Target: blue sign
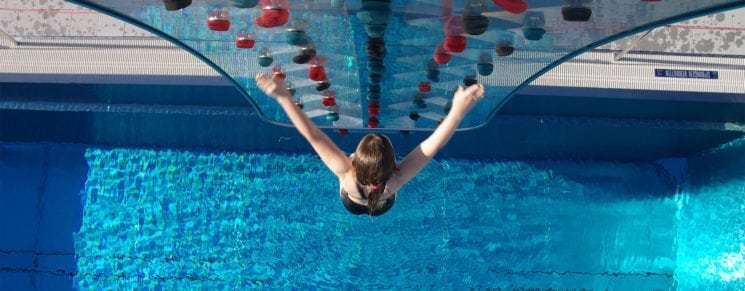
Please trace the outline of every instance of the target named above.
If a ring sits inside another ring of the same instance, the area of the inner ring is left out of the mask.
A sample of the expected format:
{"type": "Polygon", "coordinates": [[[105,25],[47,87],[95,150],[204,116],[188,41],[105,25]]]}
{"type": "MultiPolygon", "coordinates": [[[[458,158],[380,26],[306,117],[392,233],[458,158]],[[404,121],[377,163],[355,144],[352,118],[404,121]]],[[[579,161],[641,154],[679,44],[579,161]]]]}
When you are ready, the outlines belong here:
{"type": "Polygon", "coordinates": [[[708,79],[718,79],[718,71],[691,70],[669,69],[655,69],[655,77],[662,77],[685,78],[708,79]]]}

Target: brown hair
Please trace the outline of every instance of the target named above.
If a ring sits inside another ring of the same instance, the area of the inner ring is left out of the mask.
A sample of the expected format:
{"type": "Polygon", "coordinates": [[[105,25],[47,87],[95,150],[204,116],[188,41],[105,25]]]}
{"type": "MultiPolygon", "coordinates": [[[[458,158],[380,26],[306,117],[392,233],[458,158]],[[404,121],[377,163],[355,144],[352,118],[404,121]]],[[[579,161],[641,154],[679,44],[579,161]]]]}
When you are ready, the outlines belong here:
{"type": "Polygon", "coordinates": [[[370,216],[375,211],[378,205],[379,199],[385,188],[387,181],[397,169],[395,154],[393,147],[389,139],[385,135],[379,134],[368,134],[362,138],[352,158],[352,164],[355,170],[357,182],[361,185],[378,185],[377,189],[373,190],[368,194],[367,201],[367,205],[370,216]]]}

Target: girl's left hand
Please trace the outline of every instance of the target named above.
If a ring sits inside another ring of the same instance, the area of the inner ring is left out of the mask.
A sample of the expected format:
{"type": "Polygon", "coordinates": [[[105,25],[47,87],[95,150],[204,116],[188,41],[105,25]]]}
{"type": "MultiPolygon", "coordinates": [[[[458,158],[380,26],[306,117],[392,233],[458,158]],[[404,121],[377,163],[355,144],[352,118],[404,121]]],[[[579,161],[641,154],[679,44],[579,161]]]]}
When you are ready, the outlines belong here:
{"type": "Polygon", "coordinates": [[[256,78],[257,86],[266,94],[271,97],[277,99],[281,98],[290,97],[290,94],[285,83],[282,79],[270,77],[263,73],[257,73],[256,78]]]}

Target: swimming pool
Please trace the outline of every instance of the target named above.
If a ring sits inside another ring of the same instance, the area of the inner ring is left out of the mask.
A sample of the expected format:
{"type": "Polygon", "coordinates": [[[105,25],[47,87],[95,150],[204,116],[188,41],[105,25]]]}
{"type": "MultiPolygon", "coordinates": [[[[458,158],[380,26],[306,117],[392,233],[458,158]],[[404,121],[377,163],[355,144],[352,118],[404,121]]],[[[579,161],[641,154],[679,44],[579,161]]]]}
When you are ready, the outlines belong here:
{"type": "Polygon", "coordinates": [[[2,285],[49,289],[147,288],[152,289],[262,288],[459,289],[465,288],[671,289],[738,289],[745,286],[743,215],[745,204],[744,140],[738,140],[692,157],[654,162],[618,162],[555,160],[518,161],[439,159],[427,166],[422,174],[403,188],[393,211],[381,217],[351,216],[339,205],[336,180],[313,154],[247,153],[162,149],[108,148],[63,144],[5,144],[0,145],[2,198],[2,285]]]}
{"type": "MultiPolygon", "coordinates": [[[[622,48],[593,51],[546,83],[522,88],[507,101],[491,100],[502,109],[481,128],[457,133],[446,149],[417,178],[403,188],[395,207],[383,217],[349,216],[337,196],[338,183],[293,129],[266,123],[266,118],[284,121],[264,96],[248,99],[214,72],[208,76],[168,74],[195,64],[150,38],[132,32],[128,24],[97,22],[99,15],[58,3],[49,10],[42,1],[0,1],[0,22],[22,40],[11,50],[0,37],[0,53],[24,55],[39,62],[14,64],[24,71],[0,74],[0,289],[85,290],[114,289],[489,289],[728,290],[745,289],[745,169],[745,115],[742,91],[743,54],[734,45],[720,54],[664,47],[664,52],[627,52],[625,61],[615,59],[622,48]],[[650,74],[654,65],[718,70],[718,81],[689,79],[681,83],[650,74]],[[25,68],[46,67],[69,58],[72,73],[30,74],[25,68]],[[132,59],[127,50],[169,59],[174,67],[153,68],[154,64],[132,59]],[[38,26],[40,30],[68,29],[58,35],[37,34],[22,26],[38,26]],[[582,83],[599,75],[623,78],[591,84],[582,83]],[[113,59],[113,77],[100,72],[113,59]],[[100,39],[80,37],[88,30],[100,39]],[[132,61],[128,71],[117,61],[132,61]],[[86,66],[80,56],[94,60],[86,66]]],[[[669,9],[688,13],[694,3],[734,7],[743,1],[723,1],[650,2],[599,1],[591,4],[596,18],[590,23],[565,22],[562,5],[589,5],[591,1],[528,1],[548,19],[546,37],[536,43],[522,33],[541,28],[493,18],[494,32],[470,39],[470,43],[493,54],[497,38],[514,39],[517,52],[510,58],[494,58],[498,73],[477,78],[499,92],[510,69],[524,65],[533,72],[571,51],[601,40],[609,30],[634,28],[631,18],[645,23],[669,9]]],[[[384,102],[380,130],[390,135],[399,153],[408,152],[427,132],[399,131],[399,112],[407,125],[416,83],[426,77],[421,60],[432,57],[431,40],[444,38],[440,17],[461,9],[439,9],[437,1],[410,1],[427,9],[411,15],[397,14],[392,23],[415,25],[420,38],[391,37],[383,93],[398,92],[384,102]]],[[[215,59],[227,57],[227,75],[248,75],[236,60],[255,60],[260,50],[236,52],[232,34],[218,37],[204,26],[208,11],[228,4],[205,0],[184,12],[164,12],[159,1],[73,1],[112,3],[132,10],[147,23],[173,33],[185,32],[185,41],[206,47],[215,59]],[[179,26],[187,18],[197,27],[179,26]]],[[[358,59],[344,57],[352,47],[334,47],[347,33],[324,38],[313,32],[321,52],[335,54],[328,73],[337,75],[335,85],[354,93],[343,100],[362,126],[371,113],[363,110],[370,100],[355,90],[356,79],[366,85],[375,81],[366,62],[361,44],[353,49],[358,59]]],[[[475,51],[455,56],[451,64],[442,67],[443,82],[435,87],[428,111],[436,117],[418,126],[433,127],[442,111],[442,97],[469,74],[475,51]]],[[[655,39],[700,39],[704,48],[719,34],[736,39],[742,25],[720,13],[724,28],[708,36],[694,29],[665,28],[655,39]]],[[[345,151],[350,152],[366,129],[341,135],[335,130],[349,124],[327,121],[324,109],[315,118],[345,151]]],[[[296,50],[287,50],[281,29],[257,33],[286,66],[296,50]]],[[[321,109],[313,82],[300,81],[310,109],[321,109]]],[[[296,1],[322,13],[344,1],[296,1]]],[[[305,68],[287,66],[289,78],[305,79],[305,68]]],[[[518,74],[504,88],[513,88],[530,75],[518,74]]],[[[241,76],[239,88],[251,90],[253,84],[241,76]]],[[[241,19],[256,16],[257,10],[236,13],[241,19]]],[[[358,44],[365,32],[358,26],[354,34],[358,44]]],[[[481,108],[482,118],[494,110],[481,108]]],[[[459,5],[484,1],[453,1],[459,5]]],[[[408,10],[401,1],[393,8],[408,10]]]]}

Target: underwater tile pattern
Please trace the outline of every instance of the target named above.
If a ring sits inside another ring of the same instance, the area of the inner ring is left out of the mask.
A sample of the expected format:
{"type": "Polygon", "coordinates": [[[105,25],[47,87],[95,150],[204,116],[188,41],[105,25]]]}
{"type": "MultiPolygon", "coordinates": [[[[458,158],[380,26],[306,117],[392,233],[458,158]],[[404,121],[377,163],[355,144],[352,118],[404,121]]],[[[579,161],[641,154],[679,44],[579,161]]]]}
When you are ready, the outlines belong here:
{"type": "Polygon", "coordinates": [[[462,128],[478,127],[492,117],[515,90],[571,55],[623,36],[631,31],[646,27],[650,28],[685,18],[745,5],[745,1],[621,1],[615,0],[525,1],[524,11],[504,4],[523,1],[396,1],[391,4],[383,1],[201,1],[182,7],[165,8],[164,1],[70,1],[111,13],[168,37],[201,55],[231,78],[268,121],[283,123],[289,122],[274,101],[258,92],[251,78],[258,72],[282,71],[296,89],[295,97],[309,116],[320,126],[347,129],[379,128],[397,130],[432,130],[446,113],[450,97],[457,85],[478,82],[487,86],[488,95],[463,123],[462,128]],[[326,59],[325,76],[313,75],[313,64],[292,61],[309,47],[326,59]],[[469,17],[483,17],[488,23],[482,32],[462,22],[469,17]],[[239,48],[236,42],[242,33],[252,34],[252,48],[239,48]],[[332,92],[337,100],[331,103],[321,101],[332,92]],[[430,82],[431,89],[423,90],[417,85],[421,82],[430,82]],[[370,44],[371,39],[382,40],[384,51],[379,44],[370,44]],[[271,23],[262,22],[264,14],[273,19],[271,23]],[[321,85],[324,76],[330,86],[321,85]],[[262,64],[271,56],[272,64],[262,64]],[[224,25],[209,28],[209,23],[224,25]],[[436,48],[442,44],[446,51],[436,48]]]}
{"type": "Polygon", "coordinates": [[[691,159],[689,177],[677,197],[678,211],[676,212],[678,239],[677,257],[678,261],[675,276],[680,283],[678,288],[686,290],[740,290],[745,288],[745,216],[741,215],[745,212],[745,166],[745,139],[739,139],[703,153],[691,159]]]}
{"type": "Polygon", "coordinates": [[[208,288],[296,288],[321,287],[375,289],[386,288],[509,288],[516,287],[614,289],[671,289],[676,264],[673,187],[662,169],[654,164],[631,164],[559,161],[525,162],[470,161],[449,159],[432,162],[412,183],[403,187],[393,209],[383,216],[372,218],[347,214],[338,197],[338,183],[316,156],[306,155],[216,153],[161,150],[89,149],[84,156],[90,168],[81,198],[84,203],[81,230],[74,235],[77,262],[76,289],[123,288],[203,289],[208,288]]]}
{"type": "Polygon", "coordinates": [[[662,163],[626,163],[579,161],[512,161],[437,159],[400,192],[393,210],[377,218],[349,215],[338,200],[337,183],[315,156],[301,155],[102,148],[52,144],[36,145],[0,144],[0,235],[6,239],[0,240],[0,281],[5,286],[59,290],[140,289],[239,289],[243,288],[294,289],[321,288],[348,289],[466,289],[471,288],[625,290],[739,290],[745,287],[743,250],[745,222],[741,214],[745,206],[743,155],[745,140],[741,139],[688,159],[675,159],[678,166],[662,163]]]}

